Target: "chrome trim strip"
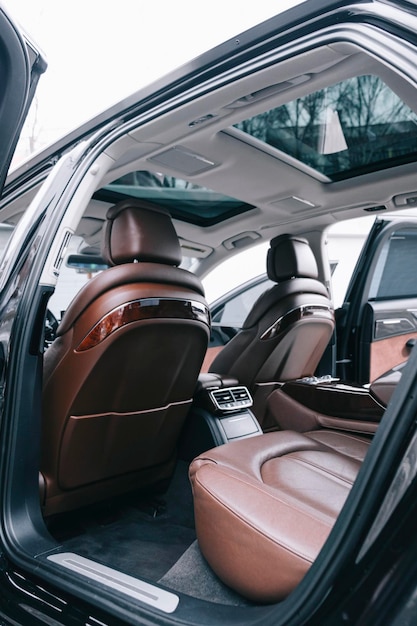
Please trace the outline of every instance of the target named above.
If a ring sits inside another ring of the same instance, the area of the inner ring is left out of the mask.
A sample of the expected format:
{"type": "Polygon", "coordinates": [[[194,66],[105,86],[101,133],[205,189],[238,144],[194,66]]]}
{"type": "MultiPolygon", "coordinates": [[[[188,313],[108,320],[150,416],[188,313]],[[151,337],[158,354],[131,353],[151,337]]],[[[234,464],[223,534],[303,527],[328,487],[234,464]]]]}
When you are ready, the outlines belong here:
{"type": "Polygon", "coordinates": [[[166,613],[170,613],[174,612],[178,605],[180,599],[177,595],[108,567],[74,553],[58,553],[60,554],[49,555],[47,559],[59,565],[76,572],[88,578],[96,581],[108,587],[114,591],[122,593],[156,608],[166,613]]]}

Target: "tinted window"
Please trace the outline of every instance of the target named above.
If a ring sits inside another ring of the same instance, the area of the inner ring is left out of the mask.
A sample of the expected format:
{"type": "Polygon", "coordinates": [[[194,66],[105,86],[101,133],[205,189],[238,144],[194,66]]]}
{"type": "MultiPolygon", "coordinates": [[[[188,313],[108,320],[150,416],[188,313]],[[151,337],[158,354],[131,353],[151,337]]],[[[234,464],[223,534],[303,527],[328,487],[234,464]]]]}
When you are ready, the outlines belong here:
{"type": "Polygon", "coordinates": [[[168,210],[173,218],[205,227],[213,225],[252,209],[253,207],[239,200],[172,176],[168,176],[148,171],[136,171],[128,174],[114,181],[101,190],[97,191],[94,198],[114,203],[129,198],[144,199],[168,210]]]}
{"type": "Polygon", "coordinates": [[[370,291],[370,299],[378,300],[379,299],[400,298],[417,297],[417,231],[413,229],[396,231],[386,243],[380,255],[371,286],[370,291]]]}
{"type": "Polygon", "coordinates": [[[219,324],[236,328],[241,328],[254,303],[263,292],[274,284],[273,281],[266,280],[260,283],[253,285],[236,295],[231,297],[213,316],[212,321],[219,324]]]}
{"type": "Polygon", "coordinates": [[[258,140],[286,153],[335,181],[361,174],[416,160],[417,116],[378,76],[365,75],[351,78],[312,93],[238,123],[234,126],[258,140]]]}

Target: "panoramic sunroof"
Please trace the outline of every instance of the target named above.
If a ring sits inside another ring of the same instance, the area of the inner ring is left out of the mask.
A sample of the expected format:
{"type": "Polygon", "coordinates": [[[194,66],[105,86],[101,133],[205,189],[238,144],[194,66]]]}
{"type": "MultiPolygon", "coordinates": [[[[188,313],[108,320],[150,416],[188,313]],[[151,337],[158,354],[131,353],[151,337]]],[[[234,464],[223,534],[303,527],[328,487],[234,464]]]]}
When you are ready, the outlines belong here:
{"type": "Polygon", "coordinates": [[[257,139],[291,156],[335,181],[387,168],[417,160],[417,115],[380,79],[372,74],[348,79],[240,122],[235,127],[257,139]]]}
{"type": "Polygon", "coordinates": [[[210,226],[254,208],[239,200],[221,194],[181,179],[147,171],[134,171],[114,181],[95,194],[94,197],[105,201],[117,202],[128,197],[147,200],[167,209],[172,217],[187,222],[202,226],[210,226]]]}

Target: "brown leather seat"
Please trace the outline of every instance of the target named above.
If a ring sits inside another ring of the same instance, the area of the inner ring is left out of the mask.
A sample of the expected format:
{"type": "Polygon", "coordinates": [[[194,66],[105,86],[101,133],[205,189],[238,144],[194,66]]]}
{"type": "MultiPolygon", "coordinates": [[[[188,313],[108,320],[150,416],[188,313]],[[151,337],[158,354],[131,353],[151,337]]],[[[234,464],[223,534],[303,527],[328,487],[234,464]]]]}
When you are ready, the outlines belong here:
{"type": "Polygon", "coordinates": [[[178,436],[189,408],[209,337],[209,315],[201,283],[194,275],[177,267],[182,259],[179,241],[168,213],[145,202],[125,201],[108,210],[103,240],[103,257],[113,266],[91,279],[73,300],[63,317],[54,342],[44,355],[43,419],[41,470],[44,511],[46,515],[80,506],[128,490],[166,480],[172,472],[178,436]]]}
{"type": "Polygon", "coordinates": [[[352,486],[369,446],[369,440],[364,437],[333,431],[316,431],[302,434],[291,431],[274,432],[225,444],[202,454],[193,461],[190,467],[190,474],[193,490],[197,538],[203,555],[223,582],[247,598],[259,602],[275,602],[283,599],[292,591],[305,574],[323,546],[352,486]]]}
{"type": "MultiPolygon", "coordinates": [[[[317,264],[313,253],[306,239],[290,235],[281,235],[271,241],[267,257],[267,273],[269,278],[277,284],[260,296],[247,317],[240,332],[225,346],[212,362],[209,371],[236,378],[256,396],[256,385],[276,381],[285,381],[313,375],[334,331],[334,314],[326,287],[318,280],[317,264]]],[[[256,415],[261,424],[263,416],[255,396],[256,415]]]]}

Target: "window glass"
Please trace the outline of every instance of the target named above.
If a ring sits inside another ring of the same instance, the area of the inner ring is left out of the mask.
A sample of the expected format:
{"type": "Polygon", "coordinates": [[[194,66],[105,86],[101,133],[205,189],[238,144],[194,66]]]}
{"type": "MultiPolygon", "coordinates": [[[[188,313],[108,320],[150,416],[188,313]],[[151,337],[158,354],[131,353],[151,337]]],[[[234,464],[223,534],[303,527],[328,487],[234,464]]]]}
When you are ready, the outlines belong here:
{"type": "Polygon", "coordinates": [[[417,160],[417,115],[378,77],[371,74],[351,78],[325,88],[237,123],[236,128],[302,162],[335,181],[417,160]]]}
{"type": "Polygon", "coordinates": [[[147,200],[167,209],[173,218],[198,225],[205,226],[210,226],[252,209],[252,206],[244,203],[240,200],[224,195],[179,178],[149,171],[134,171],[114,181],[96,193],[95,198],[114,203],[127,198],[137,198],[147,200]]]}
{"type": "Polygon", "coordinates": [[[212,318],[212,322],[235,328],[242,328],[244,321],[258,298],[263,292],[275,284],[265,277],[265,280],[244,290],[240,293],[230,298],[221,309],[217,311],[212,318]]]}
{"type": "Polygon", "coordinates": [[[14,230],[14,226],[6,224],[0,224],[0,262],[2,258],[8,243],[14,230]]]}
{"type": "Polygon", "coordinates": [[[417,230],[411,229],[396,231],[386,243],[381,253],[373,278],[370,290],[370,299],[378,300],[380,299],[417,297],[417,230]]]}
{"type": "Polygon", "coordinates": [[[375,218],[367,216],[365,217],[340,222],[330,227],[327,232],[327,248],[328,256],[332,269],[331,273],[332,297],[334,306],[336,309],[342,306],[351,277],[362,249],[375,218]]]}

